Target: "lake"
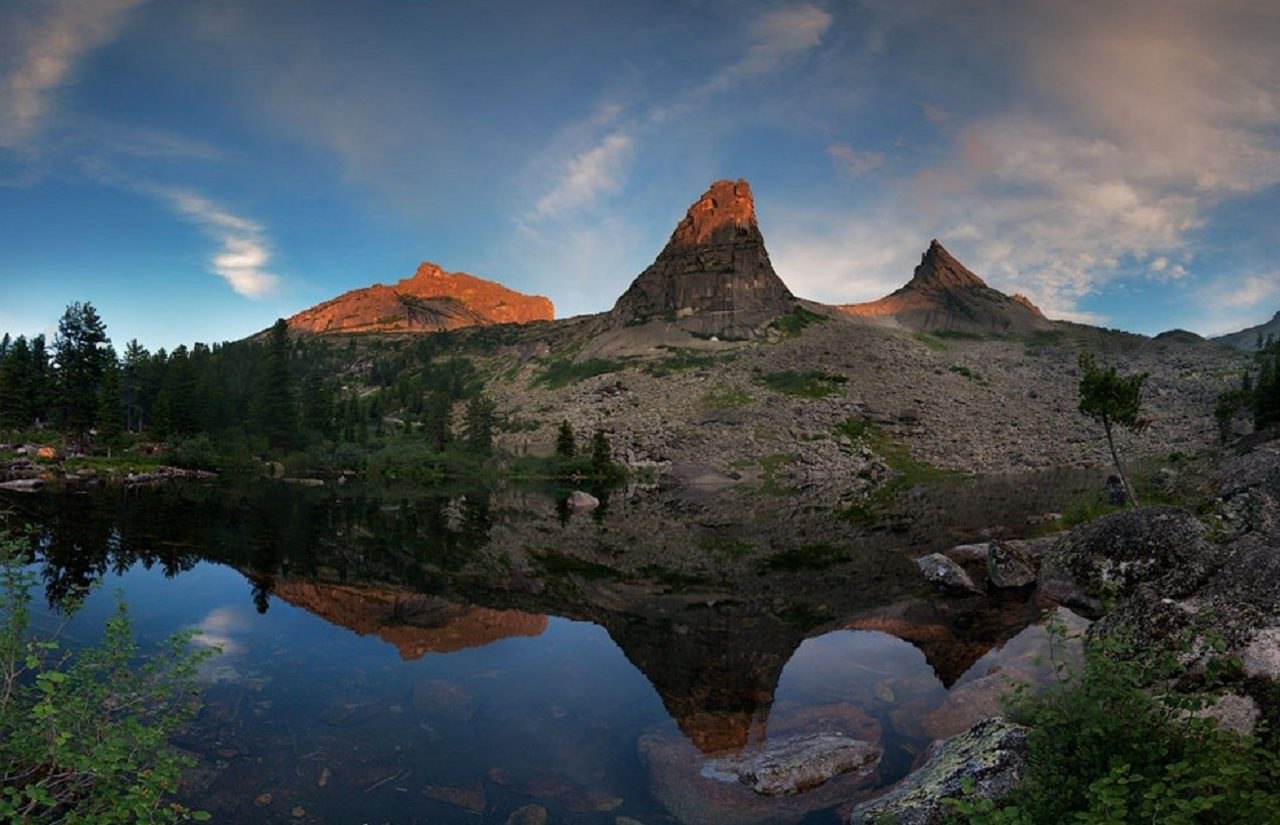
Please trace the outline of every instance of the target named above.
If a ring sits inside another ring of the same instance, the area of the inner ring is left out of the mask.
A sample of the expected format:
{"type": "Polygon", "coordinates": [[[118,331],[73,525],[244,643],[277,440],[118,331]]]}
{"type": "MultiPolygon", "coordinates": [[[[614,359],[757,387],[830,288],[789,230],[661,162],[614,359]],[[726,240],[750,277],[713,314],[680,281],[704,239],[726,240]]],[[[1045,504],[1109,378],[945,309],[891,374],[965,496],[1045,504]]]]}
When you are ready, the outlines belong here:
{"type": "Polygon", "coordinates": [[[538,822],[543,809],[554,823],[836,823],[850,805],[904,776],[931,740],[957,733],[993,711],[1010,680],[1041,682],[1050,677],[1043,605],[1027,589],[963,598],[939,596],[922,580],[911,560],[922,553],[997,536],[1023,537],[1041,530],[1042,517],[1099,485],[1094,473],[1061,472],[1036,476],[952,480],[911,491],[882,513],[846,517],[837,492],[812,490],[777,496],[742,490],[618,490],[593,513],[569,513],[560,491],[506,487],[476,490],[350,485],[304,488],[278,483],[217,483],[4,496],[0,505],[43,530],[38,566],[51,602],[76,585],[104,582],[65,631],[71,644],[91,640],[122,589],[144,646],[186,627],[199,630],[198,643],[222,649],[202,670],[203,711],[176,744],[200,759],[183,790],[183,802],[209,810],[219,822],[434,823],[538,822]],[[762,793],[741,776],[764,750],[832,734],[874,745],[878,759],[792,794],[762,793]]]}

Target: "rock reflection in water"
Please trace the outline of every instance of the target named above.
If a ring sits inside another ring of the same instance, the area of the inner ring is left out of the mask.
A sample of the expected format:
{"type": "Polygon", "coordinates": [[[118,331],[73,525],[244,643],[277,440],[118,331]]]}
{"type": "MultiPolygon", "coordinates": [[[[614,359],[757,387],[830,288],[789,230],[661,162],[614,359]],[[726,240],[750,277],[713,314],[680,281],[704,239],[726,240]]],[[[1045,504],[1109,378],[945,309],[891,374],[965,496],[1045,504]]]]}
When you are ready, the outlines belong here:
{"type": "Polygon", "coordinates": [[[560,520],[554,497],[511,489],[435,497],[395,491],[300,490],[268,485],[134,491],[126,499],[109,495],[24,499],[46,531],[41,562],[52,599],[74,583],[119,574],[151,637],[202,622],[232,642],[206,687],[206,710],[181,744],[202,758],[185,794],[226,821],[286,821],[295,805],[313,822],[382,821],[498,821],[533,804],[558,820],[610,823],[619,815],[651,822],[792,822],[844,805],[901,776],[928,740],[958,726],[968,710],[987,708],[1004,674],[1039,675],[1022,660],[1045,638],[1028,629],[1040,612],[1026,594],[940,600],[916,574],[910,556],[995,532],[1015,536],[1054,501],[1038,497],[1022,512],[985,482],[914,494],[917,516],[899,514],[891,528],[844,523],[800,497],[663,495],[612,498],[599,513],[560,520]],[[235,615],[236,624],[210,624],[206,617],[235,615]]]}

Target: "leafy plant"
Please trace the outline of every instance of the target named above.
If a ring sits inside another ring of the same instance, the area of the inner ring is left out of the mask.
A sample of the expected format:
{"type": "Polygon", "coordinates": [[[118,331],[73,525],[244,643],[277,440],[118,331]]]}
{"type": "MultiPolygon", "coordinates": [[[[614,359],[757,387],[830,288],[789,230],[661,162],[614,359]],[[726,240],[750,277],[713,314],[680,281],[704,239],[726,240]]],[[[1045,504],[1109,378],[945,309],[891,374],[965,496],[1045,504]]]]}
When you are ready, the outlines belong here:
{"type": "Polygon", "coordinates": [[[841,386],[848,381],[847,377],[818,370],[802,371],[782,371],[766,373],[758,380],[767,388],[777,393],[812,399],[821,399],[839,392],[841,386]]]}
{"type": "Polygon", "coordinates": [[[1113,430],[1118,426],[1140,433],[1149,422],[1141,416],[1141,401],[1142,389],[1148,377],[1148,373],[1140,373],[1129,376],[1121,376],[1114,365],[1103,368],[1097,366],[1091,353],[1083,351],[1078,358],[1082,374],[1079,385],[1079,411],[1102,424],[1112,457],[1126,494],[1131,504],[1136,507],[1137,500],[1116,448],[1113,430]]]}
{"type": "MultiPolygon", "coordinates": [[[[193,716],[199,705],[194,681],[198,665],[212,651],[195,651],[190,647],[191,633],[174,635],[154,655],[142,657],[133,635],[126,607],[120,598],[100,644],[75,651],[63,650],[56,636],[34,636],[29,622],[34,576],[20,560],[20,543],[0,536],[0,595],[3,617],[0,638],[0,821],[11,823],[89,823],[107,825],[208,820],[208,813],[191,810],[171,800],[182,772],[193,762],[168,746],[169,737],[193,716]]],[[[75,598],[63,611],[67,617],[80,602],[75,598]]]]}

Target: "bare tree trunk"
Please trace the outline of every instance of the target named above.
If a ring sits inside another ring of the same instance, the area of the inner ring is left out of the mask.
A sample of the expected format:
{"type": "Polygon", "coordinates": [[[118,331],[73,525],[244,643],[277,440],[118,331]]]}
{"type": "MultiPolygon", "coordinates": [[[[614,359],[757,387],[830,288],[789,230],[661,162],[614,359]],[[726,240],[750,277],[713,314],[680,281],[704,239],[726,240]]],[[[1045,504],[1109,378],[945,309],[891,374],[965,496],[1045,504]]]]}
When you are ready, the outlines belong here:
{"type": "Polygon", "coordinates": [[[1104,417],[1103,422],[1108,445],[1125,493],[1131,504],[1135,509],[1139,506],[1136,496],[1122,464],[1115,446],[1110,422],[1108,418],[1104,417]]]}

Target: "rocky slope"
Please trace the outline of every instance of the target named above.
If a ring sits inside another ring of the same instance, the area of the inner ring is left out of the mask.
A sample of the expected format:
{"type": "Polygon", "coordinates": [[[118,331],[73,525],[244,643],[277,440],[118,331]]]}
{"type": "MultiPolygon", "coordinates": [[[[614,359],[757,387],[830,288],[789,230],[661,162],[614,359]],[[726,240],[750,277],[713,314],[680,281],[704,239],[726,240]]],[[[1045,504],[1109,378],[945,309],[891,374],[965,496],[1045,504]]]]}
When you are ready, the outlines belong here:
{"type": "Polygon", "coordinates": [[[1052,323],[1023,295],[1008,296],[992,288],[952,256],[938,241],[934,240],[924,254],[909,283],[884,298],[869,303],[842,305],[837,309],[852,316],[889,322],[915,331],[981,334],[1004,333],[1024,333],[1052,328],[1052,323]]]}
{"type": "Polygon", "coordinates": [[[1251,352],[1257,350],[1260,339],[1264,340],[1269,336],[1274,336],[1280,338],[1280,311],[1272,319],[1262,324],[1247,328],[1238,332],[1225,335],[1212,339],[1218,342],[1238,349],[1251,352]]]}
{"type": "Polygon", "coordinates": [[[650,320],[671,321],[684,330],[700,335],[747,339],[756,335],[760,326],[795,306],[795,298],[774,271],[757,224],[752,194],[747,181],[717,180],[689,210],[654,263],[640,274],[618,301],[611,314],[611,320],[621,325],[636,325],[650,320]]]}
{"type": "Polygon", "coordinates": [[[287,319],[291,331],[317,333],[437,332],[466,327],[548,320],[554,318],[554,308],[549,298],[530,296],[508,289],[500,284],[463,273],[447,273],[433,263],[422,263],[413,276],[390,286],[379,284],[351,291],[301,312],[287,319]]]}

